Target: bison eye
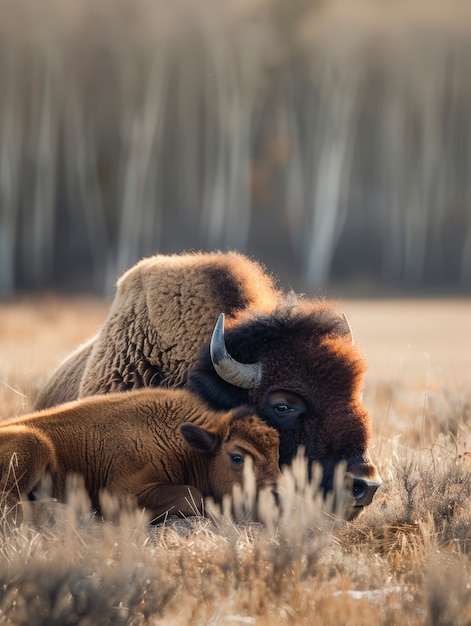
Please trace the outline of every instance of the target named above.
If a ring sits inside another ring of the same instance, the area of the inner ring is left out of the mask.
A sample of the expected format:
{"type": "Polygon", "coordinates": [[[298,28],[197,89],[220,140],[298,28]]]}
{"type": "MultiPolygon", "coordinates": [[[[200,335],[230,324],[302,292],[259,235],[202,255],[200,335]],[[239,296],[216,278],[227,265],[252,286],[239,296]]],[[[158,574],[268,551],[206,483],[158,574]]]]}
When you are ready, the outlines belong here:
{"type": "Polygon", "coordinates": [[[242,465],[244,462],[244,458],[241,454],[235,453],[229,455],[232,463],[235,465],[242,465]]]}
{"type": "Polygon", "coordinates": [[[293,412],[295,410],[294,409],[286,404],[282,403],[278,403],[274,407],[275,412],[279,415],[285,415],[293,412]]]}
{"type": "Polygon", "coordinates": [[[305,399],[296,393],[287,390],[279,389],[269,390],[265,398],[263,410],[264,417],[278,429],[283,430],[295,428],[299,424],[299,420],[303,417],[308,409],[307,403],[305,399]]]}

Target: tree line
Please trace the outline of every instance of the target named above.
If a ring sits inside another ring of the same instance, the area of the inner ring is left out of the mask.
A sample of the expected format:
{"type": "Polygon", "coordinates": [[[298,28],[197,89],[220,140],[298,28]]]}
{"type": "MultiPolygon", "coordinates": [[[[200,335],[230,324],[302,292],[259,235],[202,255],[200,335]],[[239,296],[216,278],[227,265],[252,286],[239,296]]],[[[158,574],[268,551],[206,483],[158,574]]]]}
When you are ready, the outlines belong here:
{"type": "Polygon", "coordinates": [[[31,3],[26,0],[0,0],[0,294],[8,296],[20,290],[59,289],[110,292],[117,275],[144,255],[188,249],[235,248],[257,257],[300,290],[316,291],[337,282],[386,286],[469,290],[471,283],[471,82],[468,69],[471,47],[471,10],[457,0],[430,5],[420,1],[379,7],[371,0],[341,8],[332,0],[255,0],[248,2],[119,0],[31,3]]]}

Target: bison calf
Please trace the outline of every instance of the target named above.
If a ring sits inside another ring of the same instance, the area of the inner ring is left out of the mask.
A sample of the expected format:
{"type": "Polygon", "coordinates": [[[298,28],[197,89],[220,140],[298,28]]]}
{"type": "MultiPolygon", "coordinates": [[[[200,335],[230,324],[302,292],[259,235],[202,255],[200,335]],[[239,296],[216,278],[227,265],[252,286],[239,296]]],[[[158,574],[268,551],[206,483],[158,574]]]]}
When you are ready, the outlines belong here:
{"type": "Polygon", "coordinates": [[[9,504],[33,498],[35,489],[47,473],[51,475],[53,496],[62,501],[65,497],[67,474],[77,474],[82,476],[93,507],[100,513],[100,493],[104,490],[115,496],[133,496],[137,505],[146,509],[155,518],[168,512],[183,515],[195,514],[197,507],[201,512],[202,499],[208,495],[220,502],[225,494],[231,494],[234,484],[242,482],[244,461],[252,459],[256,483],[258,487],[276,482],[279,476],[279,438],[277,432],[244,408],[225,412],[212,412],[195,396],[183,390],[141,390],[124,394],[113,394],[72,402],[16,419],[0,425],[0,479],[4,496],[9,504]]]}

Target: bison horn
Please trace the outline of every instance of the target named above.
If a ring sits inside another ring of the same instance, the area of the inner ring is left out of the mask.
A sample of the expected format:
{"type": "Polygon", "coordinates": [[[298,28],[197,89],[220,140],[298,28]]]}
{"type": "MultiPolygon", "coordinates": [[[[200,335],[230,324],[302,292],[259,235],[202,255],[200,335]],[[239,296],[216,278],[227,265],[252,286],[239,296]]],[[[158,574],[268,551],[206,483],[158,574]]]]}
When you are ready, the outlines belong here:
{"type": "Polygon", "coordinates": [[[352,345],[354,345],[354,339],[352,330],[348,319],[344,312],[343,315],[343,319],[342,330],[341,334],[350,337],[352,345]]]}
{"type": "Polygon", "coordinates": [[[210,345],[210,352],[212,363],[217,374],[225,381],[235,386],[246,389],[256,388],[260,383],[262,376],[262,368],[261,363],[241,363],[234,359],[228,352],[225,344],[224,333],[224,314],[221,313],[214,328],[210,345]]]}

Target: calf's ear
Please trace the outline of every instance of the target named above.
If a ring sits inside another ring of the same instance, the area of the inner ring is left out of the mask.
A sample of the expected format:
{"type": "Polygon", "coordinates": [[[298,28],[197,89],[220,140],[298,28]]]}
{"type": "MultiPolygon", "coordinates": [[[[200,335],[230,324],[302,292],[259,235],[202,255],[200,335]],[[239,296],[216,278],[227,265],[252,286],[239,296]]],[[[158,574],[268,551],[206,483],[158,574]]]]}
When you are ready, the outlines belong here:
{"type": "Polygon", "coordinates": [[[184,423],[179,428],[180,432],[187,443],[191,447],[207,454],[214,454],[219,450],[220,444],[220,438],[215,434],[199,426],[192,423],[184,423]]]}

